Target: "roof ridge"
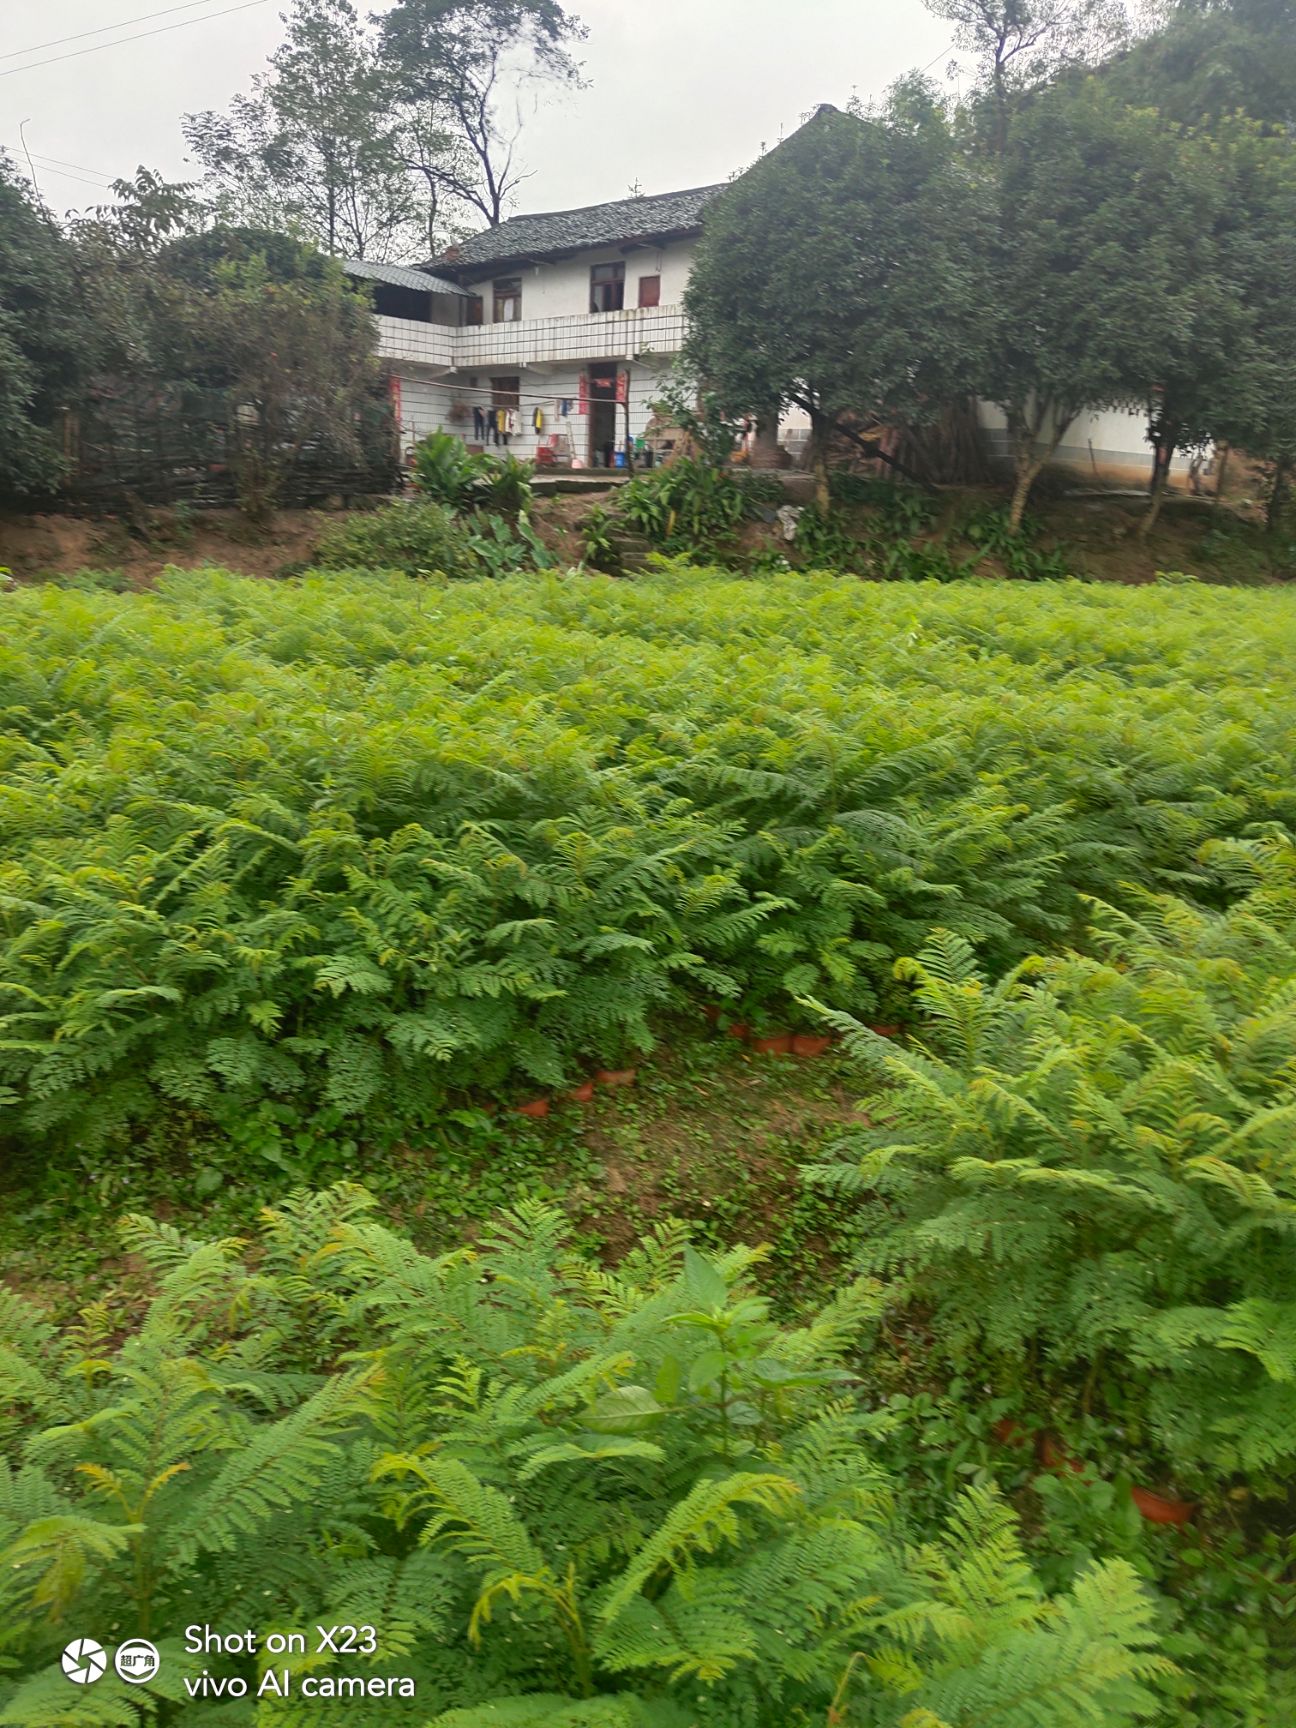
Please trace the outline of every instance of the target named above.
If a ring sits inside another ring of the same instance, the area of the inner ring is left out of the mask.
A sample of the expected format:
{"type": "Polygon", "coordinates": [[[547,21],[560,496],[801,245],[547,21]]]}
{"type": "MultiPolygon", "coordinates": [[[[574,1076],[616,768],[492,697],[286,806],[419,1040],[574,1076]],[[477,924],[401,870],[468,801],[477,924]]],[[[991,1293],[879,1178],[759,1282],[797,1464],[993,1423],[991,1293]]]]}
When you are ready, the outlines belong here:
{"type": "Polygon", "coordinates": [[[592,210],[609,208],[617,205],[644,203],[667,198],[688,196],[702,192],[722,189],[729,182],[721,181],[656,193],[633,194],[622,198],[597,200],[583,206],[563,207],[553,210],[524,212],[506,218],[493,229],[481,230],[479,234],[495,232],[513,222],[534,219],[544,219],[564,215],[578,215],[592,210]]]}

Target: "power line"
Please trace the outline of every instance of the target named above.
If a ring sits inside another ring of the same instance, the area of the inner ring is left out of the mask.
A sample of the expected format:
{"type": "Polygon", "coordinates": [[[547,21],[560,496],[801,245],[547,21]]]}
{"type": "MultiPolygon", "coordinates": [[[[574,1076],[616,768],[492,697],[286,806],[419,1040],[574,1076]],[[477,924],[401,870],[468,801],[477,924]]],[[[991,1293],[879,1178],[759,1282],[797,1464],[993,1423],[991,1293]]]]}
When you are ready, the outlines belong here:
{"type": "Polygon", "coordinates": [[[85,176],[50,166],[46,160],[34,156],[33,160],[42,175],[50,175],[100,190],[111,190],[111,184],[105,181],[88,179],[85,176]]]}
{"type": "Polygon", "coordinates": [[[109,33],[114,30],[182,11],[195,10],[198,6],[212,4],[214,0],[185,0],[184,4],[174,5],[160,10],[60,38],[32,45],[26,49],[12,50],[0,55],[0,60],[19,58],[96,35],[109,33]]]}
{"type": "MultiPolygon", "coordinates": [[[[92,176],[97,183],[110,184],[109,180],[100,178],[108,171],[86,165],[51,157],[42,153],[33,151],[34,158],[44,164],[75,170],[80,174],[92,176]]],[[[10,144],[0,144],[0,147],[11,151],[18,150],[21,146],[10,144]]]]}
{"type": "Polygon", "coordinates": [[[922,68],[918,70],[917,76],[921,76],[933,66],[954,50],[957,45],[955,41],[951,43],[922,68]]]}
{"type": "Polygon", "coordinates": [[[178,30],[268,3],[268,0],[242,0],[242,3],[200,18],[188,19],[106,43],[99,44],[17,67],[10,67],[0,72],[1,78],[102,51],[106,49],[127,44],[165,33],[178,30]]]}

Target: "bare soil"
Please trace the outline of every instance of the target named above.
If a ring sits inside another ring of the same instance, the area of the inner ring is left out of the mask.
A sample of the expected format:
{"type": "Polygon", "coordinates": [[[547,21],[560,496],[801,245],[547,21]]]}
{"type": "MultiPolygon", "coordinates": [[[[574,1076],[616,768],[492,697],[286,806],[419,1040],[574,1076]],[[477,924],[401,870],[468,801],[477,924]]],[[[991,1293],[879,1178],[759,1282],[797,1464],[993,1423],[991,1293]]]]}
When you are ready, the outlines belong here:
{"type": "Polygon", "coordinates": [[[320,511],[283,511],[267,530],[253,530],[238,512],[148,510],[131,519],[118,516],[95,518],[65,515],[0,515],[0,566],[7,566],[19,581],[49,575],[72,575],[82,570],[120,571],[128,586],[147,586],[168,566],[187,568],[213,566],[269,578],[308,561],[331,516],[320,511]]]}

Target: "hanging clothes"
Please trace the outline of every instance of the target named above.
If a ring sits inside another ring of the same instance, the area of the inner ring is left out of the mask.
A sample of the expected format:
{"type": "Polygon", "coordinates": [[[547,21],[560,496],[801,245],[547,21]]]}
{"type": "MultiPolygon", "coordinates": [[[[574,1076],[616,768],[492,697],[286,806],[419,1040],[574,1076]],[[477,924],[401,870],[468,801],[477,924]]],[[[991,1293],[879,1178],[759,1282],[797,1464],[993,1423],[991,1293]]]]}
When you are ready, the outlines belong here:
{"type": "Polygon", "coordinates": [[[543,432],[545,424],[545,418],[543,409],[537,406],[533,415],[533,429],[538,434],[543,432]]]}
{"type": "Polygon", "coordinates": [[[486,425],[484,412],[480,404],[473,404],[474,441],[483,444],[486,440],[486,425]]]}

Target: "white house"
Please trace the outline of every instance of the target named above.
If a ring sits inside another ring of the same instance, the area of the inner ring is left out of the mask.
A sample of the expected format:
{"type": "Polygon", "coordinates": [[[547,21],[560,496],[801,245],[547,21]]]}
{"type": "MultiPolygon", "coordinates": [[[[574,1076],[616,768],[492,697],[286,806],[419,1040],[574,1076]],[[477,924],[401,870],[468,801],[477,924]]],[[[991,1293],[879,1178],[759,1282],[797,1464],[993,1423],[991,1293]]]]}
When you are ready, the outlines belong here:
{"type": "Polygon", "coordinates": [[[612,465],[627,441],[649,433],[652,407],[683,343],[684,321],[681,303],[705,204],[718,185],[564,211],[515,217],[466,241],[433,264],[414,269],[348,261],[347,271],[373,283],[381,356],[391,364],[392,391],[404,443],[410,444],[434,430],[445,429],[493,449],[507,437],[509,451],[530,459],[549,451],[587,467],[612,465]]]}
{"type": "MultiPolygon", "coordinates": [[[[477,445],[507,447],[523,458],[571,460],[578,466],[608,466],[630,437],[653,445],[653,406],[683,344],[683,296],[707,204],[723,187],[714,185],[567,210],[514,217],[463,242],[435,261],[414,269],[348,260],[346,270],[373,283],[381,356],[389,363],[393,400],[406,450],[433,430],[446,429],[477,445]]],[[[1152,456],[1142,415],[1117,411],[1085,412],[1073,423],[1053,460],[1093,479],[1136,483],[1151,477],[1152,456]]],[[[1008,456],[1004,416],[991,404],[982,404],[979,415],[991,458],[1008,456]]],[[[805,441],[805,416],[785,419],[782,440],[795,450],[805,441]]],[[[1179,455],[1172,472],[1185,469],[1189,458],[1179,455]]]]}

